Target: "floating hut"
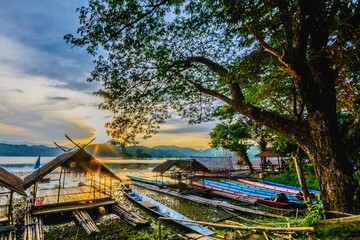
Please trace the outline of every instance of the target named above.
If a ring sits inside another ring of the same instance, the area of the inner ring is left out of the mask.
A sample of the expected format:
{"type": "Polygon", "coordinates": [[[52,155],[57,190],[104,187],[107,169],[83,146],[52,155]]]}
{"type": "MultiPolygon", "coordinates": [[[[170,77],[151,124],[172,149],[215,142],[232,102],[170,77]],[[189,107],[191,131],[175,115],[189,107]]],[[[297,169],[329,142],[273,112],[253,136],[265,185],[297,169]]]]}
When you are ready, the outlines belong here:
{"type": "Polygon", "coordinates": [[[22,179],[18,177],[4,169],[0,167],[0,239],[13,239],[14,237],[12,232],[15,228],[12,212],[13,206],[13,197],[15,193],[26,196],[22,183],[22,179]]]}
{"type": "Polygon", "coordinates": [[[67,209],[71,210],[71,208],[65,207],[74,204],[81,205],[83,209],[111,204],[115,202],[112,197],[112,180],[120,180],[116,175],[82,148],[65,153],[57,157],[29,175],[24,180],[24,188],[27,189],[33,186],[31,194],[33,214],[44,214],[50,212],[63,211],[67,209]]]}
{"type": "Polygon", "coordinates": [[[162,174],[169,170],[173,170],[172,174],[179,178],[186,178],[198,176],[201,177],[230,177],[231,173],[234,169],[231,158],[229,157],[189,157],[191,158],[170,159],[164,162],[153,169],[153,173],[154,172],[162,174]]]}
{"type": "Polygon", "coordinates": [[[57,157],[26,177],[23,182],[23,188],[29,190],[29,197],[25,219],[24,239],[43,239],[42,227],[43,221],[43,216],[53,214],[69,212],[79,222],[88,234],[99,232],[95,224],[89,215],[85,210],[101,207],[112,207],[117,204],[112,195],[112,180],[121,180],[105,166],[88,153],[80,146],[79,149],[67,152],[57,157]]]}

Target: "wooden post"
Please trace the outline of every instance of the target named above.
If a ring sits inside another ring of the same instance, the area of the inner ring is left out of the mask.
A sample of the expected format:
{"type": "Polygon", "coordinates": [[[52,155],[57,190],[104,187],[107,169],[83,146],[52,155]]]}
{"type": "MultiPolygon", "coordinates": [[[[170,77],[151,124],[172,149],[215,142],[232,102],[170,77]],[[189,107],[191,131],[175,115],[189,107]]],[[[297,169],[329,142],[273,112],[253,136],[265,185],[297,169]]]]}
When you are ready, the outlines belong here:
{"type": "Polygon", "coordinates": [[[110,196],[112,196],[112,178],[110,178],[110,196]]]}
{"type": "Polygon", "coordinates": [[[12,190],[11,190],[9,202],[8,205],[9,203],[8,212],[8,218],[10,222],[10,224],[14,224],[13,223],[12,208],[13,196],[14,191],[12,190]]]}
{"type": "Polygon", "coordinates": [[[161,218],[159,218],[158,221],[158,230],[159,240],[163,239],[162,238],[161,233],[161,218]]]}
{"type": "Polygon", "coordinates": [[[57,203],[59,203],[60,197],[61,183],[62,171],[63,173],[63,168],[61,165],[61,170],[59,178],[58,189],[58,196],[57,203]]]}
{"type": "Polygon", "coordinates": [[[95,175],[94,172],[92,177],[93,179],[93,184],[94,186],[93,187],[94,189],[93,196],[94,201],[96,197],[95,193],[96,195],[96,185],[95,187],[96,183],[95,180],[95,175]]]}
{"type": "Polygon", "coordinates": [[[65,179],[66,171],[64,170],[63,182],[62,187],[63,189],[64,187],[65,179]]]}
{"type": "Polygon", "coordinates": [[[38,186],[38,182],[34,183],[33,195],[32,204],[35,205],[36,198],[38,186]]]}

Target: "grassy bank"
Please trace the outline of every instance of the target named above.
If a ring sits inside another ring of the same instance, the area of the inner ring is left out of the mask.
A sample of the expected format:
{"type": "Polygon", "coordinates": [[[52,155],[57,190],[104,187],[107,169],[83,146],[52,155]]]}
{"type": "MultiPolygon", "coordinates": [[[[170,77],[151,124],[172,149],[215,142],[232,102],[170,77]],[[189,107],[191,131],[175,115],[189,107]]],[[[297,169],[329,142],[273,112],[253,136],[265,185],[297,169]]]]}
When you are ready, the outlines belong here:
{"type": "MultiPolygon", "coordinates": [[[[296,186],[300,186],[295,169],[290,165],[286,170],[285,168],[285,172],[280,174],[276,173],[264,174],[263,179],[269,181],[292,185],[296,186]]],[[[315,189],[319,189],[318,182],[315,175],[313,168],[311,164],[303,164],[303,169],[306,181],[307,187],[310,188],[315,189]]],[[[359,185],[360,185],[360,170],[359,170],[355,172],[359,185]]]]}

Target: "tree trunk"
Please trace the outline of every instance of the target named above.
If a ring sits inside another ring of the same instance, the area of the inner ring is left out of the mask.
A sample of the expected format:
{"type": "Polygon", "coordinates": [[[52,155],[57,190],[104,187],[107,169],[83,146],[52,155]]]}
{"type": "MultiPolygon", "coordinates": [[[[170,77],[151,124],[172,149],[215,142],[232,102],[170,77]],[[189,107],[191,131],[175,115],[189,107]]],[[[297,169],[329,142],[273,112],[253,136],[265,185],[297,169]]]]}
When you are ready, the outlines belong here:
{"type": "MultiPolygon", "coordinates": [[[[266,141],[262,135],[258,143],[258,148],[260,152],[262,152],[266,150],[267,143],[266,142],[266,141]]],[[[262,172],[264,172],[266,165],[266,157],[261,157],[261,168],[262,172]]]]}
{"type": "Polygon", "coordinates": [[[297,174],[298,179],[299,181],[303,196],[304,202],[307,205],[311,204],[311,201],[310,194],[307,187],[303,171],[301,160],[299,153],[299,146],[297,150],[297,151],[290,156],[293,158],[297,174]]]}
{"type": "Polygon", "coordinates": [[[316,156],[312,157],[314,164],[314,169],[318,180],[321,193],[321,199],[326,210],[333,210],[348,213],[359,213],[360,205],[360,188],[357,182],[354,172],[354,168],[349,163],[349,161],[344,155],[342,161],[336,158],[329,156],[327,149],[317,149],[316,156]]]}
{"type": "Polygon", "coordinates": [[[250,172],[254,172],[255,171],[251,163],[247,154],[246,149],[240,149],[242,150],[237,150],[237,154],[240,160],[239,162],[242,164],[244,164],[248,166],[249,166],[249,168],[250,172]]]}
{"type": "Polygon", "coordinates": [[[324,118],[309,118],[311,139],[307,142],[305,148],[302,147],[307,153],[313,164],[316,176],[319,183],[321,194],[321,198],[323,205],[326,210],[333,210],[342,212],[360,214],[360,188],[356,178],[353,164],[350,161],[347,156],[336,128],[327,122],[324,121],[324,118]]]}

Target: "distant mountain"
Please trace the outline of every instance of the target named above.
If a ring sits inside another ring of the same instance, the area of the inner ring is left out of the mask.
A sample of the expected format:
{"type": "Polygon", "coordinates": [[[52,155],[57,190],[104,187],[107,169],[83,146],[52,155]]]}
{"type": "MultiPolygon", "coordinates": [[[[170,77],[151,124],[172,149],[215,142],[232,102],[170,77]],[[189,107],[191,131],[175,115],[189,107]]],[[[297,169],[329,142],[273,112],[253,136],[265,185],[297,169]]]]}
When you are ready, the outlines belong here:
{"type": "MultiPolygon", "coordinates": [[[[222,151],[221,149],[209,148],[201,150],[174,146],[158,146],[149,148],[144,146],[132,146],[126,147],[124,153],[121,147],[111,144],[111,141],[106,143],[98,144],[92,144],[86,147],[86,151],[95,156],[96,157],[104,157],[139,156],[159,158],[175,158],[197,156],[213,157],[218,156],[228,156],[235,157],[233,152],[222,151]]],[[[63,153],[63,151],[56,147],[50,147],[42,145],[36,145],[12,144],[0,143],[0,156],[39,156],[37,155],[46,156],[57,156],[63,153]]],[[[258,152],[255,147],[251,147],[249,153],[249,158],[252,159],[258,152]]]]}
{"type": "Polygon", "coordinates": [[[86,151],[96,157],[120,157],[122,154],[122,150],[120,147],[112,145],[110,142],[106,142],[108,143],[96,144],[92,144],[86,147],[86,151]]]}
{"type": "Polygon", "coordinates": [[[59,155],[64,152],[57,147],[50,147],[42,145],[30,145],[32,146],[21,144],[12,144],[0,143],[0,156],[37,156],[41,155],[42,156],[55,156],[59,155]]]}

